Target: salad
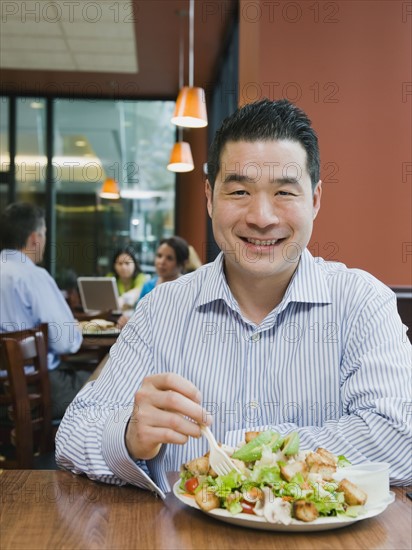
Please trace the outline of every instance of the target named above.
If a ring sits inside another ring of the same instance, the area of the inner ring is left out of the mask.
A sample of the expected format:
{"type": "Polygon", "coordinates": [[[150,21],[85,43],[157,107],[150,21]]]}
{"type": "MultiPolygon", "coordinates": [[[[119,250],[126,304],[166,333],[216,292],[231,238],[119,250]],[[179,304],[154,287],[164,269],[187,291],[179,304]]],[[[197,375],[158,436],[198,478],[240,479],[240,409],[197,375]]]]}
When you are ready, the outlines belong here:
{"type": "Polygon", "coordinates": [[[323,448],[319,448],[315,451],[300,451],[298,432],[292,432],[283,437],[275,431],[247,432],[244,442],[235,449],[222,446],[241,472],[234,470],[225,476],[219,476],[214,472],[209,463],[208,453],[185,464],[181,467],[179,488],[181,492],[194,498],[201,510],[208,512],[217,508],[222,508],[233,514],[252,514],[263,517],[266,521],[288,525],[294,520],[311,522],[320,517],[344,515],[350,517],[356,517],[363,512],[367,497],[364,491],[346,478],[338,482],[333,479],[337,469],[351,464],[344,456],[337,456],[323,448]]]}

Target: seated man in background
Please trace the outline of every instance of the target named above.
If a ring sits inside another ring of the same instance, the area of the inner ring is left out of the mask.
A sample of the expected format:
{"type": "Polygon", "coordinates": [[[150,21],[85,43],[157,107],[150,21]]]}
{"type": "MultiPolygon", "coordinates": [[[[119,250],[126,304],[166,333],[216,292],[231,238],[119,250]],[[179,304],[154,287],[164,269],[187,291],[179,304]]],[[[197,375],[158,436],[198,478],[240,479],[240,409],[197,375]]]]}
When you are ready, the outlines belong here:
{"type": "Polygon", "coordinates": [[[389,461],[391,482],[397,485],[411,484],[411,348],[397,310],[395,293],[365,271],[347,268],[344,264],[313,257],[307,247],[321,202],[320,160],[317,136],[306,114],[287,100],[263,101],[243,106],[224,121],[210,148],[206,189],[207,207],[220,253],[216,260],[167,284],[159,285],[138,303],[136,311],[111,350],[110,359],[97,381],[87,384],[67,410],[56,438],[57,462],[74,473],[86,473],[90,478],[113,484],[129,483],[161,493],[169,488],[166,473],[203,454],[209,447],[199,428],[201,423],[210,423],[217,440],[233,446],[244,439],[244,432],[273,428],[282,434],[297,430],[303,450],[323,447],[335,454],[342,454],[355,464],[370,461],[389,461]]]}
{"type": "Polygon", "coordinates": [[[9,205],[0,215],[0,332],[17,331],[35,327],[42,323],[48,323],[49,328],[48,351],[48,363],[50,378],[52,406],[52,417],[56,419],[63,417],[66,408],[90,376],[90,372],[82,370],[60,363],[59,354],[75,353],[81,345],[82,337],[78,324],[56,283],[46,270],[36,265],[42,261],[46,239],[46,229],[44,213],[42,209],[28,203],[15,203],[9,205]]]}

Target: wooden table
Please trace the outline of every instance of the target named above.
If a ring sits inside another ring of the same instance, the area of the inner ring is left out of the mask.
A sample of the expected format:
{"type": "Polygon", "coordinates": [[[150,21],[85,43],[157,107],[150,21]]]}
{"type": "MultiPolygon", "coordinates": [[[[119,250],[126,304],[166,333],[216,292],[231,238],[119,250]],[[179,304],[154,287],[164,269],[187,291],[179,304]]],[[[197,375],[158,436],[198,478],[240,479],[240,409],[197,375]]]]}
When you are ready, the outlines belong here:
{"type": "Polygon", "coordinates": [[[119,334],[111,335],[83,334],[83,340],[81,345],[80,350],[88,350],[97,348],[104,349],[108,351],[112,345],[116,343],[119,334]]]}
{"type": "MultiPolygon", "coordinates": [[[[72,357],[86,353],[94,353],[99,362],[109,353],[110,349],[117,339],[120,334],[107,334],[109,335],[89,333],[91,334],[83,334],[83,340],[80,348],[76,354],[72,354],[72,357]]],[[[109,311],[101,312],[93,316],[82,312],[77,311],[73,312],[75,317],[79,321],[87,321],[92,323],[94,318],[100,318],[116,323],[120,315],[114,315],[109,311]]]]}
{"type": "Polygon", "coordinates": [[[0,546],[1,550],[90,549],[177,549],[260,549],[352,549],[410,549],[412,545],[412,502],[407,498],[405,489],[395,489],[396,501],[380,515],[337,530],[308,533],[281,533],[253,530],[222,523],[182,504],[170,493],[164,502],[148,492],[132,487],[114,487],[90,481],[86,478],[61,471],[4,471],[0,475],[0,546]]]}
{"type": "Polygon", "coordinates": [[[94,368],[106,357],[110,350],[110,349],[116,342],[118,335],[102,335],[90,334],[86,335],[84,334],[81,346],[77,352],[72,354],[66,354],[61,356],[61,361],[69,362],[74,364],[78,363],[82,368],[86,364],[90,363],[92,368],[94,368]]]}

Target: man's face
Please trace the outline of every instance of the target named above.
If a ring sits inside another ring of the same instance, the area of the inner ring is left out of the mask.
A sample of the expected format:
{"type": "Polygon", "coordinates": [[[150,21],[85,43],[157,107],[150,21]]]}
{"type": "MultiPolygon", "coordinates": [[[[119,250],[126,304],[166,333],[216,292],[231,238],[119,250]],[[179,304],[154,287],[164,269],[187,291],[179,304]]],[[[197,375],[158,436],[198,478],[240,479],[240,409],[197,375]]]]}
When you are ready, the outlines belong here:
{"type": "Polygon", "coordinates": [[[220,169],[217,175],[213,194],[209,182],[206,183],[207,208],[212,221],[215,240],[225,254],[225,268],[229,282],[233,277],[273,278],[274,282],[284,282],[289,280],[296,268],[301,253],[308,243],[312,232],[313,222],[320,207],[321,181],[317,185],[313,193],[307,167],[307,155],[300,143],[288,140],[279,141],[235,142],[228,142],[222,151],[220,169]]]}

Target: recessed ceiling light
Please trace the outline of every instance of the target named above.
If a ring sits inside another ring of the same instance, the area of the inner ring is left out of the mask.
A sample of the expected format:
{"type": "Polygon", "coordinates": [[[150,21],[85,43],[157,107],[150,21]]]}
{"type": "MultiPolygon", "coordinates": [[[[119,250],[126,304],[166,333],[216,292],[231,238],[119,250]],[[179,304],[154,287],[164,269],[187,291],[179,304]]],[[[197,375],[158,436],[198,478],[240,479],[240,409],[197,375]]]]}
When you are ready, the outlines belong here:
{"type": "Polygon", "coordinates": [[[31,108],[36,109],[43,109],[44,106],[43,103],[35,101],[30,104],[30,106],[31,108]]]}

